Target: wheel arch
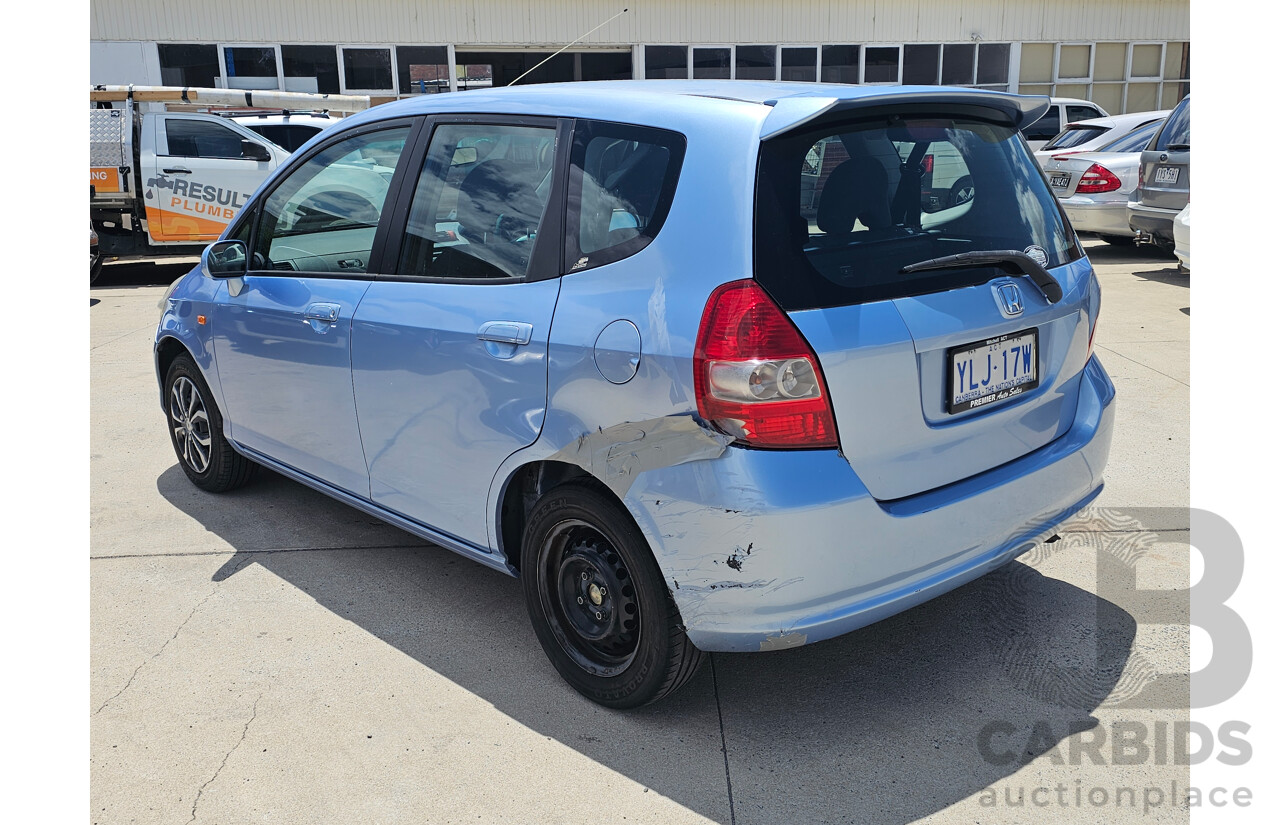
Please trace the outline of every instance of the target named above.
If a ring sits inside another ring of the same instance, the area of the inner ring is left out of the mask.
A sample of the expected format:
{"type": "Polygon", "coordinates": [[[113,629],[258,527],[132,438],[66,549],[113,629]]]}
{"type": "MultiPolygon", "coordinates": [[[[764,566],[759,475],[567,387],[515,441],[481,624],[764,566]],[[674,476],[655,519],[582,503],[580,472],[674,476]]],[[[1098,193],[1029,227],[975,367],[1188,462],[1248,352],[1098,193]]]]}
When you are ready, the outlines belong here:
{"type": "Polygon", "coordinates": [[[499,552],[505,557],[509,569],[519,574],[521,563],[521,549],[524,530],[531,512],[538,499],[548,491],[567,482],[579,483],[592,488],[613,499],[627,512],[626,504],[602,482],[578,465],[554,460],[535,460],[522,465],[509,474],[500,491],[496,511],[496,534],[499,552]]]}

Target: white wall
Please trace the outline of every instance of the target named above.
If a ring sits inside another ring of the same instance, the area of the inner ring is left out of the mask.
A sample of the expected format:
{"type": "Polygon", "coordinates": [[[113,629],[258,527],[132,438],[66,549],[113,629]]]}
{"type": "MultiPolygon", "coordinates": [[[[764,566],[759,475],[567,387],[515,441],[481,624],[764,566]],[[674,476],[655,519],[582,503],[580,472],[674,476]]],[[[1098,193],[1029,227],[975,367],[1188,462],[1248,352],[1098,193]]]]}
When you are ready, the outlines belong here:
{"type": "Polygon", "coordinates": [[[161,85],[158,52],[154,43],[145,43],[137,41],[103,42],[90,42],[89,83],[109,85],[161,85]]]}

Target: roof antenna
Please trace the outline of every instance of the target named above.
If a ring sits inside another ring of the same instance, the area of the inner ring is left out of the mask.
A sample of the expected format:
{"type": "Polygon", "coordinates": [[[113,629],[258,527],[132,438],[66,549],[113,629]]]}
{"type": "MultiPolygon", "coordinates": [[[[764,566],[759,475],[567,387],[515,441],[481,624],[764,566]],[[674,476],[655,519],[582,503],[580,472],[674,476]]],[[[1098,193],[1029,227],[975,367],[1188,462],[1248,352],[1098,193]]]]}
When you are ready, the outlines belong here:
{"type": "Polygon", "coordinates": [[[600,28],[601,28],[623,14],[629,11],[626,7],[602,23],[593,28],[578,38],[547,57],[534,66],[520,75],[508,85],[513,86],[526,76],[547,62],[567,49],[578,43],[600,28]]]}

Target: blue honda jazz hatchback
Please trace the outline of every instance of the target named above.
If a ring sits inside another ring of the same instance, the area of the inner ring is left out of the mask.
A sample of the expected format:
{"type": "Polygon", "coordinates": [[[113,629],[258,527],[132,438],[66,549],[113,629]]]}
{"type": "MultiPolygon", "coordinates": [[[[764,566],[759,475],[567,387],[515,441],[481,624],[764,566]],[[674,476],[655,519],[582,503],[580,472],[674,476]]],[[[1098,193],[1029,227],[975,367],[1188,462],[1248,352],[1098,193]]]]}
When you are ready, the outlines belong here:
{"type": "Polygon", "coordinates": [[[868,625],[959,586],[1025,553],[1100,492],[1112,432],[1114,387],[1091,349],[1101,295],[1091,266],[1018,130],[1044,113],[1049,99],[944,87],[869,87],[729,81],[623,81],[508,88],[426,97],[378,106],[319,134],[264,184],[222,237],[166,296],[153,350],[165,416],[181,468],[197,487],[216,493],[244,485],[262,465],[455,552],[521,579],[533,627],[552,664],[572,687],[602,705],[628,708],[663,698],[689,680],[708,651],[771,651],[818,642],[868,625]]]}

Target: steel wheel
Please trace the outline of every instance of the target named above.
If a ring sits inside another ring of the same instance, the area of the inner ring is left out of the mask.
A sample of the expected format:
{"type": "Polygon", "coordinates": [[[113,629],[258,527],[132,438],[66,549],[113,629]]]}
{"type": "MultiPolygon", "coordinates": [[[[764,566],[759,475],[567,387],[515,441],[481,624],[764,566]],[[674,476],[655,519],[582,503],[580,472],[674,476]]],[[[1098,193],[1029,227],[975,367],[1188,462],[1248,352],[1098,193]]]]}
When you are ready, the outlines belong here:
{"type": "Polygon", "coordinates": [[[629,572],[617,552],[602,534],[584,521],[573,519],[559,523],[544,540],[538,574],[544,608],[554,634],[566,653],[583,669],[600,676],[613,676],[623,671],[635,657],[641,632],[639,610],[629,572]]]}
{"type": "Polygon", "coordinates": [[[207,411],[199,390],[189,378],[182,376],[175,381],[170,392],[169,408],[173,439],[180,458],[197,474],[203,474],[208,470],[211,452],[211,433],[207,411]]]}
{"type": "Polygon", "coordinates": [[[632,708],[663,698],[689,681],[704,657],[689,639],[662,574],[643,534],[626,508],[606,490],[585,481],[565,483],[542,494],[530,512],[523,537],[520,569],[530,618],[541,645],[559,674],[575,689],[591,700],[612,708],[632,708]]]}

